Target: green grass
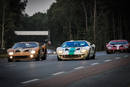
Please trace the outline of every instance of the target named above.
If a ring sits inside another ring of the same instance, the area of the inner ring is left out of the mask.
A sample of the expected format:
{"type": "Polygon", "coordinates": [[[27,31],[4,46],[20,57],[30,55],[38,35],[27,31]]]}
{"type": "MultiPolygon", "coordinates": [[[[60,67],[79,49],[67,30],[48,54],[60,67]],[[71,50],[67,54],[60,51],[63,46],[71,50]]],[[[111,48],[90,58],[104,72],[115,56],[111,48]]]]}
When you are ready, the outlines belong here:
{"type": "Polygon", "coordinates": [[[0,54],[0,58],[7,58],[9,56],[6,54],[0,54]]]}

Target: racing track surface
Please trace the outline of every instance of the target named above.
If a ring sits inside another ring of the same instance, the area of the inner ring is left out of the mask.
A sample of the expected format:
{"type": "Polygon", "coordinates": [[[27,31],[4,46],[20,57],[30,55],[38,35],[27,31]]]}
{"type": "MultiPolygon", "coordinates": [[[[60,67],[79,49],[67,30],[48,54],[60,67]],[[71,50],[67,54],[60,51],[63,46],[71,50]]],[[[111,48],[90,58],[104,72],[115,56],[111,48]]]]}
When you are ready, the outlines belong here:
{"type": "Polygon", "coordinates": [[[29,61],[24,61],[8,63],[7,60],[8,59],[1,59],[0,62],[0,86],[3,87],[130,87],[130,55],[129,53],[125,53],[109,54],[109,55],[104,52],[97,52],[96,55],[96,59],[94,60],[81,60],[61,61],[57,61],[56,56],[57,55],[48,55],[48,56],[47,60],[43,61],[33,61],[35,60],[29,61]]]}

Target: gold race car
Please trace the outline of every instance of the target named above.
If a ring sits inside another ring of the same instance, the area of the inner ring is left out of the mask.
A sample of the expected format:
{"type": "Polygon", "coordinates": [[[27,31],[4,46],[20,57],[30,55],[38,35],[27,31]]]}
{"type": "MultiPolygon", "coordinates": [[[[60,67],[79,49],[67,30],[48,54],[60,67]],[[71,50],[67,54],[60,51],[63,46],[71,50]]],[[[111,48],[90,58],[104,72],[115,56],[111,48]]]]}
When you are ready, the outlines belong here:
{"type": "Polygon", "coordinates": [[[95,59],[95,45],[90,43],[90,42],[83,40],[77,40],[75,41],[68,41],[64,42],[61,46],[56,49],[57,55],[57,59],[59,60],[63,60],[78,59],[89,59],[90,58],[95,59]]]}
{"type": "Polygon", "coordinates": [[[41,60],[45,60],[46,59],[47,51],[46,44],[40,45],[40,43],[36,42],[17,42],[19,43],[15,43],[13,47],[7,50],[8,56],[8,61],[11,62],[17,60],[25,60],[36,59],[34,60],[39,61],[41,58],[41,60]]]}

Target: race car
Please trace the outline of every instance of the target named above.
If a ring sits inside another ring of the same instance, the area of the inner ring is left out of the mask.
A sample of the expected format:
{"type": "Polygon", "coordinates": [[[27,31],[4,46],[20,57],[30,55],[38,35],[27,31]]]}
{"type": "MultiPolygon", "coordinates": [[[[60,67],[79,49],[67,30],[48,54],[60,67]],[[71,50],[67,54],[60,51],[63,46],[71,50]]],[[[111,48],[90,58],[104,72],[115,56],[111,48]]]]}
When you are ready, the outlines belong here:
{"type": "Polygon", "coordinates": [[[25,60],[36,59],[34,60],[39,61],[41,58],[41,60],[45,60],[46,59],[47,51],[45,43],[44,45],[40,45],[40,43],[36,42],[19,42],[15,44],[13,44],[15,45],[11,48],[7,50],[8,56],[8,61],[11,62],[15,61],[16,60],[25,60]]]}
{"type": "Polygon", "coordinates": [[[127,40],[111,40],[110,42],[106,44],[106,53],[108,54],[118,52],[128,52],[130,49],[130,45],[127,40]]]}
{"type": "Polygon", "coordinates": [[[96,49],[95,51],[95,45],[90,43],[90,42],[83,40],[78,40],[76,41],[68,41],[64,42],[61,46],[56,49],[57,57],[58,60],[65,60],[80,59],[89,59],[90,58],[95,59],[95,53],[96,49]]]}

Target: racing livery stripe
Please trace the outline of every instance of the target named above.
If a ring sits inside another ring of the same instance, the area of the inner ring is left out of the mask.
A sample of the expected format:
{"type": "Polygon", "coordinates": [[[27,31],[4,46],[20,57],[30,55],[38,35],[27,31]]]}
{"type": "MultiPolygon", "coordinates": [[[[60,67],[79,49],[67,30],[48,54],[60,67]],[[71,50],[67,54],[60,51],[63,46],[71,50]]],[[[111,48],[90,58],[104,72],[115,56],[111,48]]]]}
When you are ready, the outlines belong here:
{"type": "Polygon", "coordinates": [[[70,48],[69,51],[69,55],[74,55],[75,49],[76,48],[70,48]]]}

